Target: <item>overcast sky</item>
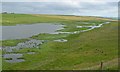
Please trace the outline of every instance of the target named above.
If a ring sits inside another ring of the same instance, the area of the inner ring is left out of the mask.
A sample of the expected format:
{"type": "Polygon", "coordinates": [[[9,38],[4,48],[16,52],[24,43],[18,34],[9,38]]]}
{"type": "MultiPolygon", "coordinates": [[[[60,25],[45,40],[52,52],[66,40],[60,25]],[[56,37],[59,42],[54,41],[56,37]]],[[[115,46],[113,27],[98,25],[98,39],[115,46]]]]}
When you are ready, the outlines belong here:
{"type": "Polygon", "coordinates": [[[118,1],[120,0],[2,0],[2,9],[0,9],[4,12],[5,11],[9,12],[22,13],[37,14],[55,14],[70,15],[77,15],[92,16],[96,16],[111,17],[117,17],[118,15],[118,1]]]}

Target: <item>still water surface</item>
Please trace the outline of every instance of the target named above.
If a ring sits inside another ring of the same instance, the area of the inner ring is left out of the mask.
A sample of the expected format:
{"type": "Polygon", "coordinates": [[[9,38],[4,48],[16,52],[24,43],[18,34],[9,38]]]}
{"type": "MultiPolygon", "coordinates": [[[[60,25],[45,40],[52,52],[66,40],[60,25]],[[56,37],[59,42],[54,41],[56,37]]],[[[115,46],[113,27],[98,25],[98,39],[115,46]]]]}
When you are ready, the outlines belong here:
{"type": "Polygon", "coordinates": [[[9,26],[0,26],[0,30],[2,30],[2,37],[0,37],[0,40],[17,39],[19,39],[28,38],[34,35],[36,35],[42,33],[50,33],[51,34],[56,32],[56,30],[59,30],[63,28],[63,25],[59,25],[55,24],[57,25],[50,23],[37,23],[37,24],[23,25],[9,26]]]}

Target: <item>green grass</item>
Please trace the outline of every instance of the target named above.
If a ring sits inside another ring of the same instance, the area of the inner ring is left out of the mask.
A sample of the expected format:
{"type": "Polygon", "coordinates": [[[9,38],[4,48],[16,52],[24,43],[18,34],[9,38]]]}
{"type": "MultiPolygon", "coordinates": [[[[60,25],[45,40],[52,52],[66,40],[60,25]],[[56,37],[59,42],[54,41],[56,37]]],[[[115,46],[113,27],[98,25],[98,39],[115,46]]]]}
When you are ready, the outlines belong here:
{"type": "Polygon", "coordinates": [[[6,46],[14,46],[21,42],[23,42],[29,39],[17,39],[15,40],[6,40],[0,41],[1,45],[0,46],[2,45],[3,47],[6,46]]]}
{"type": "MultiPolygon", "coordinates": [[[[24,57],[26,61],[21,63],[10,64],[3,61],[4,64],[3,67],[4,70],[11,70],[9,69],[16,70],[20,70],[18,69],[25,70],[60,70],[69,70],[73,69],[77,70],[82,69],[89,67],[94,66],[98,64],[102,61],[105,62],[109,61],[118,57],[117,55],[118,51],[118,46],[117,42],[118,38],[117,29],[117,22],[113,22],[109,24],[104,26],[105,27],[98,28],[100,29],[95,29],[91,31],[79,34],[69,35],[69,36],[65,38],[69,40],[69,41],[65,43],[53,42],[51,41],[40,46],[40,49],[35,51],[37,53],[33,55],[25,54],[24,53],[24,57]]],[[[112,65],[112,64],[113,63],[109,64],[112,65]]],[[[24,49],[23,52],[25,51],[24,49]]]]}
{"type": "Polygon", "coordinates": [[[87,27],[77,28],[73,26],[69,27],[71,26],[67,27],[63,28],[65,29],[59,30],[57,31],[62,32],[72,32],[85,30],[89,29],[91,28],[87,27]]]}
{"type": "Polygon", "coordinates": [[[51,18],[43,16],[37,16],[26,14],[2,14],[2,25],[11,25],[22,24],[26,24],[39,23],[53,22],[61,21],[62,19],[51,18]]]}
{"type": "MultiPolygon", "coordinates": [[[[35,48],[31,49],[28,48],[19,50],[20,51],[15,51],[15,53],[21,53],[25,56],[22,57],[26,60],[25,62],[17,63],[13,63],[13,64],[5,62],[3,58],[3,70],[79,70],[95,66],[100,64],[101,60],[102,61],[105,63],[111,61],[110,64],[105,66],[104,68],[105,70],[109,68],[110,69],[115,70],[117,69],[117,65],[113,66],[113,64],[112,60],[118,58],[118,25],[117,21],[115,21],[101,27],[90,31],[78,34],[42,34],[36,35],[30,38],[37,39],[51,40],[41,45],[40,45],[38,49],[35,48]],[[51,41],[56,39],[66,39],[69,41],[67,42],[57,42],[51,41]],[[27,54],[27,52],[35,52],[35,54],[27,54]]],[[[1,25],[6,25],[27,24],[43,22],[59,23],[67,26],[62,30],[63,32],[66,31],[72,32],[78,30],[82,30],[79,28],[80,29],[74,28],[77,26],[83,24],[78,22],[90,22],[89,26],[90,24],[91,26],[93,22],[94,23],[97,25],[101,23],[110,20],[108,19],[94,17],[90,17],[74,16],[69,16],[49,15],[36,15],[18,14],[3,14],[3,24],[1,25]]],[[[26,38],[25,40],[20,39],[22,40],[7,40],[3,41],[2,45],[5,46],[13,46],[20,42],[26,41],[26,38]]],[[[99,70],[99,67],[97,68],[92,68],[95,69],[99,70]]],[[[116,63],[116,62],[117,61],[113,62],[116,63]]]]}
{"type": "Polygon", "coordinates": [[[0,50],[0,72],[2,69],[2,50],[0,50]]]}
{"type": "Polygon", "coordinates": [[[2,23],[3,27],[5,25],[12,25],[21,24],[25,24],[40,23],[49,23],[47,22],[52,23],[57,23],[55,22],[64,23],[74,23],[80,21],[92,21],[90,22],[97,20],[97,22],[101,21],[105,21],[107,20],[103,18],[102,20],[102,18],[90,17],[85,17],[77,16],[79,17],[71,16],[64,16],[50,15],[38,15],[24,14],[2,14],[2,23]]]}
{"type": "Polygon", "coordinates": [[[52,40],[65,38],[66,37],[70,35],[68,34],[50,34],[45,33],[37,35],[30,37],[34,39],[45,40],[52,40]]]}

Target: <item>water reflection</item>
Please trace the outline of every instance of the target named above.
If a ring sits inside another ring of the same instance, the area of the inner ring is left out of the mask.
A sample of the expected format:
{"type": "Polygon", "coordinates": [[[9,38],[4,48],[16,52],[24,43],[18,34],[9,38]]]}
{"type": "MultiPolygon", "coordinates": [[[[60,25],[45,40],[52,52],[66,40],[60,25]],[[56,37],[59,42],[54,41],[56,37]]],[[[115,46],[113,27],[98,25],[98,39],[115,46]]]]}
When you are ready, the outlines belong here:
{"type": "Polygon", "coordinates": [[[7,59],[4,61],[11,63],[23,62],[26,61],[22,58],[23,56],[23,54],[5,54],[4,53],[3,58],[7,59]]]}
{"type": "Polygon", "coordinates": [[[64,25],[62,25],[56,24],[56,26],[54,22],[54,24],[50,23],[39,23],[35,24],[31,24],[29,25],[27,24],[28,25],[24,25],[22,24],[23,25],[9,26],[0,26],[0,30],[2,30],[2,32],[1,31],[0,33],[2,33],[2,36],[0,39],[1,40],[16,39],[20,39],[32,37],[33,35],[37,35],[41,33],[51,33],[49,34],[54,33],[55,33],[55,31],[62,29],[64,25]]]}
{"type": "Polygon", "coordinates": [[[56,40],[53,41],[57,42],[67,42],[69,40],[63,39],[60,39],[56,40]]]}
{"type": "MultiPolygon", "coordinates": [[[[40,45],[50,40],[41,40],[31,39],[28,41],[24,41],[26,42],[19,43],[15,46],[11,46],[13,47],[9,46],[3,47],[2,48],[3,51],[11,53],[17,50],[19,50],[25,48],[40,48],[40,45]]],[[[23,57],[22,58],[23,54],[5,54],[4,53],[3,58],[7,59],[4,61],[12,63],[20,62],[24,62],[25,61],[23,57]]],[[[71,32],[55,32],[59,34],[60,33],[72,34],[76,34],[77,33],[89,31],[94,29],[97,28],[101,27],[103,24],[107,24],[111,22],[106,22],[102,23],[96,26],[97,25],[89,26],[76,26],[76,28],[90,27],[88,29],[84,30],[77,31],[71,32]]],[[[69,40],[63,39],[56,39],[58,40],[54,40],[52,41],[59,42],[66,42],[69,40]]],[[[35,52],[27,52],[27,54],[35,54],[35,52]]],[[[1,46],[0,48],[1,50],[1,46]]]]}
{"type": "MultiPolygon", "coordinates": [[[[10,46],[2,47],[2,49],[3,51],[11,53],[24,48],[39,48],[39,45],[43,44],[45,41],[46,40],[40,40],[32,39],[30,40],[25,42],[19,43],[15,46],[11,47],[10,46]]],[[[24,55],[22,54],[3,54],[3,58],[7,59],[4,61],[11,63],[23,62],[26,61],[22,58],[20,58],[24,55]]],[[[35,52],[29,52],[26,54],[35,54],[35,52]]]]}
{"type": "Polygon", "coordinates": [[[15,46],[12,47],[8,46],[1,48],[6,52],[13,52],[15,50],[19,50],[25,48],[39,48],[39,45],[43,44],[45,41],[46,40],[39,40],[33,39],[28,41],[20,43],[19,43],[15,46]]]}
{"type": "Polygon", "coordinates": [[[35,52],[29,52],[26,54],[35,54],[35,52]]]}
{"type": "Polygon", "coordinates": [[[76,26],[76,28],[84,28],[85,27],[89,29],[77,31],[71,32],[57,32],[58,35],[59,33],[62,34],[74,34],[82,32],[84,32],[92,30],[96,28],[98,28],[105,24],[109,24],[111,22],[106,22],[102,23],[96,26],[97,25],[89,26],[76,26]]]}

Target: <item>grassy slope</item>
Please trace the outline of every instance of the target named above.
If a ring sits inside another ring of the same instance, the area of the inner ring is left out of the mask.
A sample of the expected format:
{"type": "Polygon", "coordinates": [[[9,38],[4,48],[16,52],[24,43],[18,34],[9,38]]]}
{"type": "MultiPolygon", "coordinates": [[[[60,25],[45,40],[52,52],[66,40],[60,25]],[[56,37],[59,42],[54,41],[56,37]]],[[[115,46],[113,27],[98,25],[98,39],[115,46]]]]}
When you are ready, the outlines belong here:
{"type": "MultiPolygon", "coordinates": [[[[117,22],[113,22],[110,24],[106,25],[103,27],[87,32],[79,34],[71,35],[67,35],[68,37],[67,36],[66,38],[66,34],[56,35],[43,34],[36,36],[32,37],[40,40],[42,36],[45,39],[53,40],[54,39],[64,38],[69,40],[69,41],[65,43],[53,42],[51,41],[42,45],[40,48],[41,49],[34,49],[30,50],[33,51],[37,52],[36,54],[32,55],[24,54],[24,57],[26,61],[22,63],[18,63],[14,64],[7,63],[3,61],[3,69],[6,70],[14,70],[12,69],[22,70],[27,69],[25,70],[38,69],[63,69],[61,70],[70,69],[68,70],[75,69],[82,69],[87,68],[98,65],[101,61],[107,62],[110,61],[110,65],[106,65],[105,69],[107,69],[107,67],[112,66],[109,68],[116,69],[117,69],[117,65],[113,66],[112,62],[112,60],[117,58],[117,41],[118,37],[117,32],[117,26],[118,26],[117,22]],[[47,36],[47,38],[45,37],[43,36],[47,36]]],[[[69,30],[73,31],[72,29],[74,25],[74,24],[78,24],[76,22],[82,21],[89,22],[101,23],[101,21],[105,21],[109,19],[107,19],[92,17],[82,17],[68,16],[42,15],[34,15],[18,14],[20,15],[14,14],[3,14],[3,20],[2,25],[9,25],[24,24],[28,23],[28,24],[40,22],[56,22],[63,23],[72,28],[69,30]]],[[[17,45],[15,44],[24,40],[7,40],[3,42],[4,47],[5,46],[12,45],[17,45]]],[[[30,49],[24,49],[19,51],[17,52],[26,52],[30,49]]],[[[92,68],[94,69],[98,69],[99,67],[97,68],[92,68]]],[[[115,64],[117,61],[116,59],[115,64]]]]}
{"type": "Polygon", "coordinates": [[[60,21],[60,19],[52,18],[51,19],[47,17],[40,15],[42,16],[37,16],[26,14],[2,14],[2,25],[10,25],[23,24],[29,24],[34,23],[47,22],[53,22],[60,21]]]}
{"type": "Polygon", "coordinates": [[[2,14],[2,25],[9,25],[24,24],[38,23],[47,22],[53,22],[51,23],[56,22],[60,22],[64,23],[62,22],[67,23],[72,23],[72,24],[76,21],[93,21],[98,20],[96,21],[105,20],[110,20],[108,19],[102,18],[92,17],[88,17],[74,16],[64,16],[50,15],[37,15],[23,14],[2,14]]]}
{"type": "MultiPolygon", "coordinates": [[[[58,69],[62,70],[81,69],[87,68],[89,67],[98,65],[101,61],[105,62],[105,63],[112,60],[117,58],[118,48],[117,39],[118,41],[117,26],[118,26],[117,22],[111,22],[111,23],[102,27],[98,29],[97,29],[87,32],[79,34],[71,35],[65,39],[67,39],[70,40],[66,43],[52,42],[52,41],[42,45],[40,50],[36,50],[37,54],[33,55],[29,55],[25,54],[24,56],[26,60],[26,61],[22,63],[12,64],[7,63],[3,61],[4,64],[3,67],[4,70],[15,69],[27,70],[32,69],[32,70],[36,69],[40,70],[39,69],[58,69]]],[[[105,67],[114,66],[111,68],[116,69],[117,67],[117,65],[113,66],[113,63],[111,63],[105,67]]],[[[114,61],[117,62],[117,61],[118,60],[114,61]]],[[[98,68],[93,68],[96,69],[98,68]]]]}

